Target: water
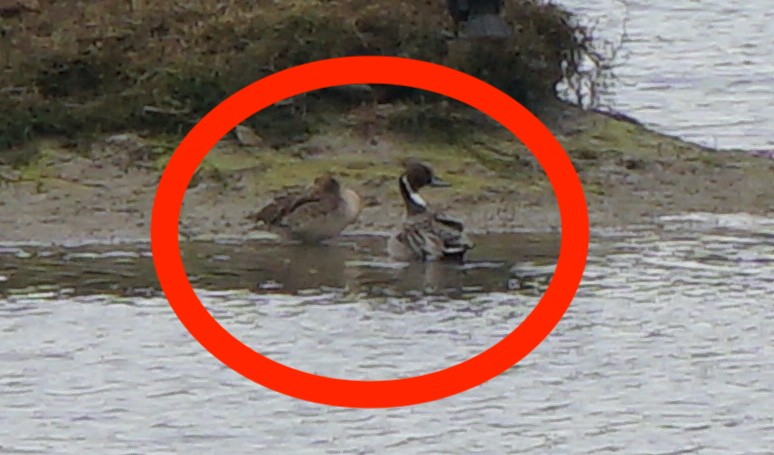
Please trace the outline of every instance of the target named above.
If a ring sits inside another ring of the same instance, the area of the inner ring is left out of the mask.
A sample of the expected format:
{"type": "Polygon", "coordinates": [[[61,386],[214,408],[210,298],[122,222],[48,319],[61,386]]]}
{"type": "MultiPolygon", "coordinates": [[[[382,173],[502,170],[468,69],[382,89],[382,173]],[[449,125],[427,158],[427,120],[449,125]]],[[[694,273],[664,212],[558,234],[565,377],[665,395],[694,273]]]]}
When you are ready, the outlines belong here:
{"type": "MultiPolygon", "coordinates": [[[[583,284],[565,317],[548,339],[514,368],[483,385],[447,399],[415,407],[381,410],[330,408],[288,398],[246,380],[215,360],[186,332],[156,288],[146,247],[129,245],[70,248],[6,246],[0,257],[0,453],[209,453],[214,451],[316,453],[715,453],[770,454],[774,443],[774,331],[774,223],[769,219],[738,215],[700,215],[666,218],[658,225],[595,233],[583,284]]],[[[296,249],[253,243],[242,245],[188,244],[183,259],[199,296],[217,320],[242,341],[274,359],[310,372],[356,379],[394,378],[443,368],[491,346],[523,319],[536,302],[555,264],[557,240],[553,235],[516,234],[477,239],[481,247],[468,269],[395,269],[370,253],[378,251],[381,239],[356,239],[338,247],[308,251],[302,265],[296,249]]]]}
{"type": "Polygon", "coordinates": [[[679,136],[708,146],[727,149],[774,150],[774,24],[774,11],[769,0],[731,3],[719,0],[681,1],[659,0],[595,0],[591,1],[561,0],[562,4],[586,18],[599,20],[598,31],[604,37],[618,42],[623,29],[623,19],[628,16],[628,36],[617,71],[621,82],[605,103],[634,117],[658,131],[679,136]]]}
{"type": "MultiPolygon", "coordinates": [[[[383,410],[328,408],[285,397],[242,378],[209,355],[183,328],[158,290],[147,245],[108,245],[73,248],[20,245],[0,247],[0,454],[237,452],[346,453],[649,453],[771,454],[774,441],[774,222],[749,215],[695,215],[665,218],[657,225],[594,234],[585,279],[572,306],[550,337],[518,365],[484,385],[447,399],[414,407],[383,410]]],[[[220,323],[245,343],[276,360],[310,372],[354,379],[380,379],[420,374],[451,365],[493,345],[528,314],[549,279],[557,252],[556,237],[525,234],[483,239],[470,267],[394,268],[367,253],[377,250],[379,239],[358,239],[356,244],[310,251],[259,244],[189,244],[183,249],[187,270],[200,298],[220,323]]],[[[622,83],[606,102],[656,129],[710,146],[751,149],[774,149],[774,12],[766,0],[731,5],[717,0],[674,2],[628,1],[628,40],[619,74],[622,83]]],[[[600,17],[603,34],[615,38],[625,12],[620,1],[562,2],[585,16],[600,17]]]]}

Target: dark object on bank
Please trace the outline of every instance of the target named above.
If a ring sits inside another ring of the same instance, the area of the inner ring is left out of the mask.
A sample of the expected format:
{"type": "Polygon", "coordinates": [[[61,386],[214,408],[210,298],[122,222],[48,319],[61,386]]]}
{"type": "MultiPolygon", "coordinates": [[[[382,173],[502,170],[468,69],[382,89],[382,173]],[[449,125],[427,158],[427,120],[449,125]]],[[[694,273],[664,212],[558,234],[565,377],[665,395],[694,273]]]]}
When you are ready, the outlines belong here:
{"type": "Polygon", "coordinates": [[[466,23],[464,31],[465,36],[471,38],[491,38],[502,39],[511,36],[511,28],[501,15],[504,0],[447,0],[447,8],[454,22],[454,32],[455,36],[459,36],[460,23],[466,23]]]}

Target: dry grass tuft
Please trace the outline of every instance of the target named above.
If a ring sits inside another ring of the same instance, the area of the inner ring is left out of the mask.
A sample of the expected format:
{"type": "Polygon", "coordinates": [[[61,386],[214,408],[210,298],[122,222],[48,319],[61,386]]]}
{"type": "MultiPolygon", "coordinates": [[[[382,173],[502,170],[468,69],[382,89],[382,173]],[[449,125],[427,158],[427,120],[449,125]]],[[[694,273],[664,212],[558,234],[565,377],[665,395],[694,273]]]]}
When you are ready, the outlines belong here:
{"type": "MultiPolygon", "coordinates": [[[[394,55],[411,57],[452,66],[484,79],[529,107],[555,95],[555,86],[564,76],[563,63],[572,70],[589,43],[587,30],[573,24],[571,15],[556,5],[528,0],[512,0],[506,3],[506,16],[516,32],[506,43],[454,41],[447,37],[452,24],[441,1],[300,0],[276,2],[269,0],[229,0],[218,2],[199,0],[160,0],[155,2],[136,0],[40,0],[33,9],[20,9],[0,22],[0,94],[5,100],[0,105],[0,150],[19,144],[39,135],[62,135],[67,137],[123,130],[180,133],[230,93],[267,74],[308,61],[339,56],[364,55],[394,55]]],[[[250,120],[259,132],[270,139],[313,131],[322,117],[304,116],[305,107],[325,104],[325,113],[344,113],[364,100],[346,92],[330,90],[304,97],[303,103],[271,108],[250,120]]],[[[397,87],[378,87],[372,95],[377,101],[390,102],[403,98],[416,98],[417,93],[397,87]]],[[[428,104],[437,98],[422,98],[428,104]]]]}

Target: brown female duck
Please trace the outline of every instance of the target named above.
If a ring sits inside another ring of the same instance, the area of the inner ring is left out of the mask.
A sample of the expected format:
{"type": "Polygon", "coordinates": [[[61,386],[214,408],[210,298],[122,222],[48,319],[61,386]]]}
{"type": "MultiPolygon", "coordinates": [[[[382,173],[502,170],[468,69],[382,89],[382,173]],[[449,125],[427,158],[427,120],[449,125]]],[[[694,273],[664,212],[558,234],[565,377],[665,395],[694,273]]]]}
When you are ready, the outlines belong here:
{"type": "Polygon", "coordinates": [[[304,242],[315,243],[336,237],[348,226],[357,219],[362,209],[361,199],[355,191],[343,188],[333,174],[325,173],[315,179],[311,185],[300,191],[276,198],[268,204],[252,217],[254,221],[264,223],[271,231],[279,233],[291,239],[304,242]]]}

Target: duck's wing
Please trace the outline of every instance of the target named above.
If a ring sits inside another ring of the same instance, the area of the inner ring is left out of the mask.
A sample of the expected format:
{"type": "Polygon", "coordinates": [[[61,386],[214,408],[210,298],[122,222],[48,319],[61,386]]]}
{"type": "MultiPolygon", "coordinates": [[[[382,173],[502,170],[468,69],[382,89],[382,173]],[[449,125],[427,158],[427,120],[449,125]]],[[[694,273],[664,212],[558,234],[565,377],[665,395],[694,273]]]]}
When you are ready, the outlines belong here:
{"type": "Polygon", "coordinates": [[[340,204],[339,198],[328,195],[313,194],[302,197],[295,201],[291,208],[285,216],[286,221],[292,224],[303,225],[326,217],[336,212],[340,204]]]}
{"type": "Polygon", "coordinates": [[[432,230],[432,218],[423,217],[422,219],[407,220],[404,224],[401,232],[397,235],[397,239],[409,249],[414,252],[417,257],[421,257],[424,260],[431,260],[440,258],[443,254],[444,248],[444,240],[432,230]]]}
{"type": "Polygon", "coordinates": [[[262,222],[267,225],[276,225],[284,216],[287,212],[289,207],[293,202],[296,196],[297,195],[285,195],[274,199],[256,213],[253,213],[249,218],[255,222],[262,222]]]}
{"type": "Polygon", "coordinates": [[[310,192],[300,192],[279,197],[273,200],[259,211],[253,218],[256,222],[261,221],[267,225],[277,226],[284,225],[290,215],[296,213],[315,211],[315,206],[321,202],[320,195],[310,192]]]}
{"type": "Polygon", "coordinates": [[[444,254],[457,254],[466,251],[474,246],[464,231],[464,226],[462,222],[456,219],[447,216],[443,214],[438,213],[433,216],[433,230],[443,240],[444,250],[444,254]]]}
{"type": "Polygon", "coordinates": [[[441,224],[444,228],[461,232],[464,230],[464,226],[462,222],[456,219],[441,213],[434,213],[434,219],[436,222],[441,224]]]}

